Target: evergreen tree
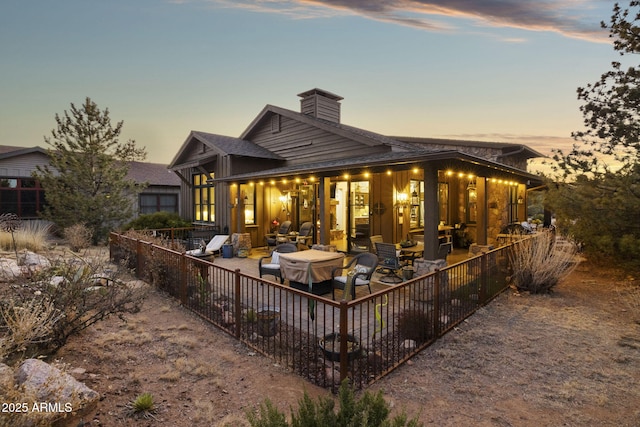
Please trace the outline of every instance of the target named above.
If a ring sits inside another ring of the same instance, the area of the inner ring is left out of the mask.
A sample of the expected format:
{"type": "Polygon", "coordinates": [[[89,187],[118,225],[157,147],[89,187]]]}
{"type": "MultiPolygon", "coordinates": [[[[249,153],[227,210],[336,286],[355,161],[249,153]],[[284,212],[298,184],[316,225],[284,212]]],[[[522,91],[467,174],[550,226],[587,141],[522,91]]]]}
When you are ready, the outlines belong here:
{"type": "Polygon", "coordinates": [[[63,116],[56,114],[57,129],[52,130],[51,136],[45,138],[50,159],[50,166],[38,167],[34,175],[41,183],[45,191],[46,205],[43,211],[43,217],[52,221],[63,228],[79,223],[85,224],[93,233],[94,244],[104,240],[110,229],[131,218],[137,194],[145,187],[127,178],[130,161],[145,159],[146,153],[144,148],[137,148],[134,141],[120,142],[119,138],[123,124],[122,120],[112,127],[108,109],[102,110],[87,97],[85,103],[78,109],[72,102],[70,111],[65,111],[63,116]]]}
{"type": "Polygon", "coordinates": [[[572,134],[576,142],[570,152],[557,151],[554,156],[557,174],[550,186],[548,201],[558,216],[558,223],[583,243],[587,254],[603,259],[614,257],[624,263],[638,267],[640,263],[640,223],[638,216],[640,209],[640,67],[630,57],[640,52],[640,1],[630,1],[628,9],[623,9],[616,2],[609,25],[602,21],[601,26],[609,31],[615,50],[624,58],[611,64],[613,69],[603,74],[597,82],[578,89],[578,99],[585,103],[579,108],[583,114],[585,129],[572,134]]]}

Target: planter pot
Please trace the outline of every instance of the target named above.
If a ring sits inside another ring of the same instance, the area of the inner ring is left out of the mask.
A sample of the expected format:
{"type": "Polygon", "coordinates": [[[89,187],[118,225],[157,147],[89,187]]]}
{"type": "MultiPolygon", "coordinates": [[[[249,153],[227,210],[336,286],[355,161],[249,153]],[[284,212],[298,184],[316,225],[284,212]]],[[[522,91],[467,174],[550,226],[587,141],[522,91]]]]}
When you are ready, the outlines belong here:
{"type": "Polygon", "coordinates": [[[270,337],[274,336],[278,333],[278,329],[280,318],[280,309],[276,307],[267,307],[261,309],[257,311],[257,330],[258,334],[264,337],[270,337]]]}
{"type": "MultiPolygon", "coordinates": [[[[320,340],[319,345],[327,359],[336,362],[340,362],[340,334],[333,333],[327,335],[320,340]]],[[[348,360],[351,361],[358,357],[360,353],[360,345],[357,339],[352,335],[347,335],[348,360]]]]}

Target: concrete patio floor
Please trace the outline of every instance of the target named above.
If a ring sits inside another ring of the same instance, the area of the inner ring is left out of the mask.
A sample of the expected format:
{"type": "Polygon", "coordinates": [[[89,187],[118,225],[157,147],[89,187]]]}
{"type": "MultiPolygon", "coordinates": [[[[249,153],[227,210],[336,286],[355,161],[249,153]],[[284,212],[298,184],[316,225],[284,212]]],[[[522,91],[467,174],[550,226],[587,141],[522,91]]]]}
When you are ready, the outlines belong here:
{"type": "MultiPolygon", "coordinates": [[[[248,257],[244,258],[235,257],[231,258],[225,258],[221,256],[216,256],[214,260],[215,265],[232,270],[240,269],[242,273],[255,277],[259,277],[258,262],[260,258],[270,254],[270,250],[266,247],[262,247],[252,248],[248,257]]],[[[452,253],[446,258],[449,265],[453,264],[468,258],[468,249],[454,249],[452,253]]],[[[383,274],[376,272],[372,275],[371,287],[373,292],[394,285],[391,283],[386,283],[379,281],[383,274]]],[[[356,298],[369,292],[366,286],[361,286],[356,288],[356,298]]],[[[336,299],[342,298],[342,290],[336,290],[336,299]]],[[[347,254],[344,260],[344,264],[348,263],[352,256],[347,254]]],[[[275,280],[274,276],[264,276],[266,280],[275,280]]],[[[330,297],[330,293],[324,295],[330,297]]]]}

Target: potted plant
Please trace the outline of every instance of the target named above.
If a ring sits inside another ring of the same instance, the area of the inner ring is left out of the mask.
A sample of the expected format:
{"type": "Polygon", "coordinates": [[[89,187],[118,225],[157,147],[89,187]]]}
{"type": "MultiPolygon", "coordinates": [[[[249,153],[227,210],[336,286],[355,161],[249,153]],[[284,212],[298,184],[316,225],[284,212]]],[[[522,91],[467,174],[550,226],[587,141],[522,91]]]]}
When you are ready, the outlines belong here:
{"type": "MultiPolygon", "coordinates": [[[[336,362],[340,362],[340,357],[341,333],[331,333],[320,339],[319,346],[327,359],[336,362]]],[[[359,342],[355,336],[348,334],[347,337],[347,355],[349,361],[352,361],[360,355],[361,348],[359,342]]]]}

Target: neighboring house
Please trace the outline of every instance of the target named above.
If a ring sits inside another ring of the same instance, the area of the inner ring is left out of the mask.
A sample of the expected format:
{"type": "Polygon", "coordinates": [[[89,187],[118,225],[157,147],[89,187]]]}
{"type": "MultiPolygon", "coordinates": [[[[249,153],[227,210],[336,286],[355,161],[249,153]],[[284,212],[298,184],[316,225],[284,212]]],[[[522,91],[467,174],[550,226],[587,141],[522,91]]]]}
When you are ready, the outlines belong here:
{"type": "MultiPolygon", "coordinates": [[[[46,149],[39,147],[30,147],[0,146],[0,213],[15,213],[23,219],[37,218],[45,203],[45,193],[36,179],[31,176],[38,166],[49,165],[49,158],[46,149]]],[[[175,174],[168,170],[166,165],[153,163],[131,162],[128,177],[138,182],[148,182],[148,187],[138,196],[138,200],[134,201],[136,215],[161,211],[166,211],[180,213],[179,208],[180,180],[175,174]]]]}
{"type": "Polygon", "coordinates": [[[440,233],[464,225],[472,240],[481,244],[493,243],[500,230],[508,224],[526,219],[527,189],[540,185],[540,178],[526,172],[527,160],[542,155],[523,145],[484,142],[386,136],[343,124],[339,121],[342,97],[320,89],[312,89],[301,94],[301,112],[268,105],[252,120],[246,130],[237,138],[196,131],[191,132],[168,167],[181,177],[182,215],[197,222],[212,224],[230,232],[250,233],[253,245],[263,246],[265,234],[272,230],[274,221],[292,220],[294,231],[306,220],[317,226],[316,242],[325,244],[354,235],[356,231],[382,236],[386,242],[398,242],[410,233],[423,235],[425,242],[425,257],[432,259],[437,252],[440,233]]]}

